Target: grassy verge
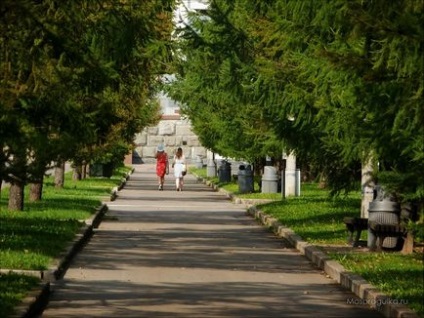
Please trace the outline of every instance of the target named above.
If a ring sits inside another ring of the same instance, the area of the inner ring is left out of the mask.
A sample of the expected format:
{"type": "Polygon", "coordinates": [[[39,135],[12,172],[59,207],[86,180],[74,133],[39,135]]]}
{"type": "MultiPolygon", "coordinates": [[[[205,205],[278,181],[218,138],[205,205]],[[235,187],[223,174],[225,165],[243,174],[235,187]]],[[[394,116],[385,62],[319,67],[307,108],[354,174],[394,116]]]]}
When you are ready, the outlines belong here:
{"type": "Polygon", "coordinates": [[[20,302],[32,288],[36,287],[39,282],[38,278],[23,275],[11,274],[6,275],[0,275],[0,317],[8,317],[13,311],[14,307],[20,303],[20,302]]]}
{"type": "MultiPolygon", "coordinates": [[[[361,198],[359,192],[336,198],[330,198],[327,190],[318,188],[316,184],[302,184],[301,197],[289,197],[282,200],[280,194],[274,194],[274,198],[268,194],[257,193],[237,195],[238,188],[236,183],[218,184],[216,177],[213,181],[220,186],[240,197],[261,199],[275,198],[275,202],[258,205],[259,209],[265,213],[274,217],[301,236],[305,240],[315,245],[322,246],[324,250],[330,250],[329,255],[340,262],[346,269],[358,274],[389,296],[393,302],[404,304],[416,312],[420,317],[424,317],[422,298],[424,294],[424,274],[423,253],[404,255],[397,252],[385,252],[379,253],[350,248],[346,243],[347,233],[342,219],[347,216],[358,216],[360,210],[361,198]],[[340,252],[334,252],[335,249],[326,249],[325,246],[342,247],[340,252]]],[[[205,177],[200,169],[194,169],[192,172],[200,176],[205,177]]],[[[366,240],[366,231],[362,237],[366,240]]]]}
{"type": "Polygon", "coordinates": [[[424,317],[424,311],[422,299],[424,295],[423,284],[423,255],[418,253],[407,255],[403,255],[399,253],[364,253],[352,252],[350,253],[335,253],[331,256],[337,260],[347,269],[360,275],[369,282],[376,286],[383,292],[388,295],[393,303],[403,304],[414,310],[420,317],[424,317]]]}
{"type": "MultiPolygon", "coordinates": [[[[129,167],[123,167],[118,169],[110,179],[102,178],[89,178],[78,181],[72,180],[71,174],[66,174],[64,189],[55,189],[52,178],[46,178],[43,190],[43,200],[38,202],[26,202],[24,211],[7,211],[8,189],[2,189],[0,204],[0,221],[1,225],[0,238],[0,268],[7,269],[39,270],[47,269],[49,265],[64,249],[83,225],[83,221],[91,216],[100,205],[103,198],[110,196],[111,189],[119,184],[123,175],[129,171],[129,167]]],[[[10,310],[26,293],[32,286],[33,278],[17,275],[0,275],[0,285],[8,284],[11,288],[0,288],[0,317],[7,317],[6,312],[10,315],[10,310]]],[[[29,193],[24,193],[26,199],[29,193]]]]}
{"type": "Polygon", "coordinates": [[[346,216],[357,216],[360,210],[360,193],[353,193],[346,197],[341,197],[332,199],[328,197],[328,191],[320,189],[314,184],[302,184],[301,197],[289,197],[283,200],[257,206],[262,210],[262,211],[273,216],[282,222],[286,226],[290,228],[298,234],[305,240],[311,243],[318,244],[338,244],[342,245],[346,243],[346,229],[342,220],[346,216]]]}
{"type": "Polygon", "coordinates": [[[214,178],[207,177],[206,170],[205,168],[200,169],[192,167],[188,170],[192,173],[197,176],[210,181],[219,187],[227,191],[232,193],[238,197],[246,199],[259,199],[264,200],[262,199],[273,200],[281,200],[281,193],[259,193],[259,187],[256,181],[254,184],[254,193],[248,193],[240,194],[238,184],[235,182],[219,182],[219,177],[212,177],[214,178]]]}

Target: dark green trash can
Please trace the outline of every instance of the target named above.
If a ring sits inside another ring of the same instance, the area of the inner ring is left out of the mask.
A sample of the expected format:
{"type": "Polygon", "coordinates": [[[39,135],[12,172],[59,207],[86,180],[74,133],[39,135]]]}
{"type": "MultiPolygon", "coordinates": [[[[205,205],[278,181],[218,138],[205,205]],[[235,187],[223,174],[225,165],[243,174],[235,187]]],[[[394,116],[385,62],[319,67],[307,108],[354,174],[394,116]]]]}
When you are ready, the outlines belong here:
{"type": "Polygon", "coordinates": [[[253,172],[250,165],[241,165],[239,166],[238,177],[238,182],[239,192],[242,193],[251,193],[254,191],[253,172]]]}
{"type": "Polygon", "coordinates": [[[231,182],[231,164],[225,160],[224,159],[219,167],[218,175],[219,177],[219,182],[225,183],[227,182],[231,182]]]}

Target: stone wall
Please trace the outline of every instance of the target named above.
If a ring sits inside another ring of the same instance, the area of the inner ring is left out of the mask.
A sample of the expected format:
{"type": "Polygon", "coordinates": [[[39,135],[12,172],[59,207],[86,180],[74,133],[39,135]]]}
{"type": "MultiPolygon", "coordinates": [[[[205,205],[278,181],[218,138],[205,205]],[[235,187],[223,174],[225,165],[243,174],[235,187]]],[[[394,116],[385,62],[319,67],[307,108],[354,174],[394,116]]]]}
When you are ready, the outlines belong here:
{"type": "Polygon", "coordinates": [[[197,136],[192,131],[190,121],[186,119],[182,119],[178,116],[164,116],[157,126],[147,128],[136,136],[135,140],[136,148],[133,154],[133,163],[149,162],[153,162],[157,145],[163,143],[169,156],[172,156],[178,147],[181,147],[188,161],[194,161],[198,155],[199,156],[206,159],[207,150],[201,145],[197,136]]]}

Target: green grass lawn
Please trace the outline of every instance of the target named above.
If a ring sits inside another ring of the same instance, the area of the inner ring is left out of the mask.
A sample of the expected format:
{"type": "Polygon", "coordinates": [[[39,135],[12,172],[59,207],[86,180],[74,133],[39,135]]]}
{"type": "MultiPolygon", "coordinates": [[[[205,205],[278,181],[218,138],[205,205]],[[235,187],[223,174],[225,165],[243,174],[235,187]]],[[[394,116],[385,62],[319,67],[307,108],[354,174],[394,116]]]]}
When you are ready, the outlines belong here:
{"type": "MultiPolygon", "coordinates": [[[[361,197],[359,192],[351,193],[347,196],[342,196],[330,199],[328,190],[319,188],[315,183],[303,183],[301,189],[301,197],[288,197],[283,200],[280,194],[262,194],[257,192],[250,194],[237,195],[238,187],[235,182],[220,184],[217,178],[212,178],[214,183],[241,198],[266,199],[274,199],[274,202],[258,205],[259,209],[265,213],[274,217],[283,225],[290,228],[308,242],[320,246],[334,246],[347,247],[347,234],[343,218],[347,216],[360,216],[361,197]]],[[[357,249],[343,249],[344,252],[330,252],[330,256],[341,263],[346,269],[358,274],[378,288],[393,300],[406,305],[417,313],[420,317],[424,317],[424,312],[422,300],[424,293],[424,274],[423,253],[404,255],[398,252],[370,252],[357,249]]],[[[204,169],[192,169],[194,174],[207,178],[204,169]]],[[[366,231],[364,231],[362,239],[366,239],[366,231]]]]}
{"type": "Polygon", "coordinates": [[[358,274],[378,288],[394,301],[403,304],[416,311],[422,317],[424,316],[423,301],[424,292],[423,288],[423,257],[422,253],[417,253],[406,255],[398,253],[363,253],[354,252],[350,253],[334,253],[330,255],[337,260],[347,269],[358,274]]]}
{"type": "Polygon", "coordinates": [[[27,295],[28,291],[37,286],[39,282],[39,278],[24,275],[12,274],[8,274],[6,275],[0,275],[0,317],[8,317],[13,311],[15,306],[19,304],[22,299],[27,295]]]}
{"type": "MultiPolygon", "coordinates": [[[[49,265],[65,248],[84,224],[84,220],[90,217],[100,205],[103,198],[110,196],[111,189],[119,184],[123,175],[129,171],[129,167],[123,167],[116,170],[115,174],[110,179],[104,178],[89,178],[78,181],[72,180],[70,173],[66,174],[64,189],[55,189],[52,178],[46,178],[43,190],[43,200],[38,202],[31,202],[25,201],[24,211],[7,211],[8,189],[2,189],[0,204],[0,268],[7,269],[40,270],[47,269],[49,265]]],[[[0,275],[0,285],[9,284],[11,288],[0,288],[0,317],[6,317],[10,310],[28,292],[28,288],[32,287],[34,283],[34,278],[28,278],[23,275],[0,275]]],[[[24,198],[28,197],[27,191],[24,198]]]]}
{"type": "Polygon", "coordinates": [[[346,229],[342,219],[346,216],[358,216],[360,209],[360,193],[352,193],[346,196],[335,198],[329,198],[327,190],[319,189],[316,184],[303,184],[301,191],[302,195],[298,197],[289,197],[283,200],[278,201],[266,204],[258,205],[260,210],[278,219],[286,226],[290,228],[308,242],[318,244],[346,244],[346,229]]]}

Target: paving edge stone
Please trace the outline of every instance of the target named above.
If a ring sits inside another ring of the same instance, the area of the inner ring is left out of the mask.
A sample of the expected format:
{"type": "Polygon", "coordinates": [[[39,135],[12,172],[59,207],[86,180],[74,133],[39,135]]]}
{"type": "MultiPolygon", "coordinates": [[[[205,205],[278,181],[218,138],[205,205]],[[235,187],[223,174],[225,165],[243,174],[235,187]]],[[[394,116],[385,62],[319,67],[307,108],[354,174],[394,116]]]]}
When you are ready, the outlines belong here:
{"type": "MultiPolygon", "coordinates": [[[[97,228],[101,222],[103,217],[108,210],[107,204],[102,204],[96,211],[91,218],[84,220],[85,224],[80,231],[70,243],[63,253],[61,253],[58,258],[54,260],[47,271],[2,269],[1,268],[0,273],[17,273],[39,277],[42,281],[36,288],[32,289],[24,299],[14,309],[15,313],[10,316],[10,318],[28,318],[35,317],[44,310],[48,303],[51,290],[51,283],[59,279],[63,278],[73,258],[77,253],[89,240],[93,233],[93,229],[97,228]]],[[[136,168],[132,168],[121,181],[121,186],[112,188],[111,201],[117,198],[117,192],[124,188],[126,182],[134,172],[136,168]]]]}
{"type": "Polygon", "coordinates": [[[372,285],[359,275],[353,273],[348,271],[338,262],[333,260],[316,246],[308,243],[290,229],[284,226],[275,219],[258,210],[256,206],[250,206],[247,210],[247,214],[258,220],[264,225],[268,227],[277,235],[286,239],[298,250],[304,255],[316,266],[321,269],[329,276],[342,286],[351,291],[362,300],[360,304],[366,304],[378,311],[388,318],[420,318],[417,314],[409,308],[379,291],[376,287],[372,285]]]}
{"type": "Polygon", "coordinates": [[[9,316],[9,318],[27,318],[36,317],[36,315],[42,311],[48,302],[48,299],[51,291],[49,282],[43,282],[45,283],[40,283],[38,287],[29,292],[26,297],[22,300],[20,304],[14,308],[15,313],[9,316]]]}

